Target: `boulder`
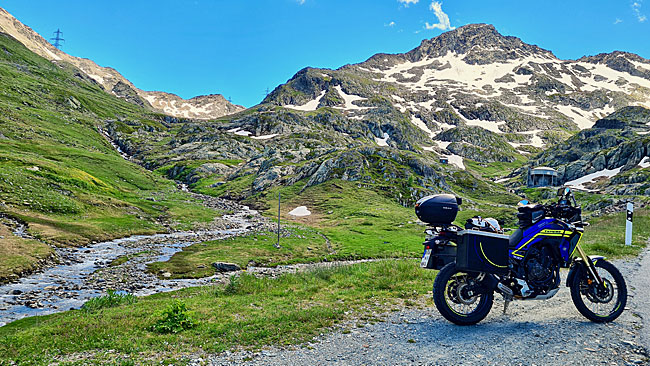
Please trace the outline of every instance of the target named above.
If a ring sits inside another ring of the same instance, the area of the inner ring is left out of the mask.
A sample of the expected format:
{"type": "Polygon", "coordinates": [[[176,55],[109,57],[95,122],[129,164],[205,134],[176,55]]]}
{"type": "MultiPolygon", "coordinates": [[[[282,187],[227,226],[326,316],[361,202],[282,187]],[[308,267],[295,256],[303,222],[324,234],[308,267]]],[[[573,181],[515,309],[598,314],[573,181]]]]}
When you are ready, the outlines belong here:
{"type": "Polygon", "coordinates": [[[229,272],[238,271],[242,269],[239,265],[232,263],[219,262],[215,262],[211,264],[216,270],[218,272],[229,272]]]}

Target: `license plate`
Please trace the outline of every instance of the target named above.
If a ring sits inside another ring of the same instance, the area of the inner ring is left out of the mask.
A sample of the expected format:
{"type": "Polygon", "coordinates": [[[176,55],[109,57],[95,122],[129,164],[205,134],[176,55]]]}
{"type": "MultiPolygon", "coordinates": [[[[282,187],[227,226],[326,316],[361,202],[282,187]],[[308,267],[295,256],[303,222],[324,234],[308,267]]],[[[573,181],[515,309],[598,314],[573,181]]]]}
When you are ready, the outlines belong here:
{"type": "Polygon", "coordinates": [[[423,268],[426,268],[428,264],[432,249],[425,249],[420,266],[423,268]]]}

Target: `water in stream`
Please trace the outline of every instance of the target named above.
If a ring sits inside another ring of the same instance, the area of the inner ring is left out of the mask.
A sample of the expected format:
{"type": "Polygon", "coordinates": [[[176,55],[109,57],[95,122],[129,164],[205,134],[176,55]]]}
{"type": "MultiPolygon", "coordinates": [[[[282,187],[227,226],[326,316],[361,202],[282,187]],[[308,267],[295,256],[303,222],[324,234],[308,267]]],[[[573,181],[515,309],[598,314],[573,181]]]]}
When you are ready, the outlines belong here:
{"type": "Polygon", "coordinates": [[[62,263],[45,269],[41,272],[24,277],[13,283],[0,286],[0,326],[24,317],[49,314],[81,307],[88,299],[102,295],[107,289],[101,285],[103,280],[88,281],[96,271],[106,269],[110,262],[121,256],[137,253],[147,250],[150,254],[145,259],[133,260],[130,270],[137,282],[129,284],[129,292],[139,296],[209,283],[215,278],[172,280],[160,279],[154,275],[146,272],[146,263],[168,260],[172,255],[187,246],[200,241],[220,239],[246,232],[249,226],[246,217],[255,211],[244,210],[236,214],[223,217],[232,224],[230,229],[183,232],[164,234],[134,236],[95,244],[87,247],[77,248],[56,248],[57,253],[62,263]]]}

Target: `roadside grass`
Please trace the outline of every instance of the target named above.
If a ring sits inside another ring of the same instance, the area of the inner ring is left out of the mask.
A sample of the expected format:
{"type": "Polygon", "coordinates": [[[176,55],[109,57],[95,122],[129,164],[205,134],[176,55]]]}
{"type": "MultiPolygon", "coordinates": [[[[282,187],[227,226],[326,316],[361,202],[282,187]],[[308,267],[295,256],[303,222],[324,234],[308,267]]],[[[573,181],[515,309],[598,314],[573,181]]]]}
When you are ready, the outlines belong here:
{"type": "Polygon", "coordinates": [[[644,209],[634,212],[633,233],[632,246],[625,246],[625,229],[626,213],[622,212],[611,215],[598,217],[590,220],[590,226],[586,228],[581,244],[588,254],[596,254],[614,258],[623,257],[637,256],[646,246],[650,237],[650,209],[644,209]]]}
{"type": "Polygon", "coordinates": [[[430,304],[417,301],[419,297],[429,293],[435,272],[420,269],[416,260],[387,260],[284,275],[276,279],[258,278],[248,274],[233,278],[226,286],[193,288],[140,298],[133,304],[99,309],[95,312],[73,311],[39,317],[24,318],[0,328],[0,359],[27,365],[47,364],[77,352],[101,353],[111,349],[117,355],[125,355],[134,361],[180,359],[183,355],[220,352],[235,349],[257,349],[266,345],[285,345],[302,343],[311,339],[322,331],[353,317],[363,319],[367,322],[378,321],[377,314],[407,302],[414,305],[430,304]],[[197,326],[177,333],[162,334],[147,330],[163,316],[170,303],[181,300],[191,313],[197,326]]]}

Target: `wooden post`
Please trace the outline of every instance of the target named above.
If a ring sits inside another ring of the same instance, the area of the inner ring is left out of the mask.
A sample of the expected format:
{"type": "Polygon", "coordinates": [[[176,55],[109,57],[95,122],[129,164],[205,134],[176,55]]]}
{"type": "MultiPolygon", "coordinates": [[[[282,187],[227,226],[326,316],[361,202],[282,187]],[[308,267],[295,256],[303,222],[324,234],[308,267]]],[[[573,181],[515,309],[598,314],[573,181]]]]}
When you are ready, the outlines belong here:
{"type": "Polygon", "coordinates": [[[277,231],[277,242],[275,246],[275,247],[279,249],[280,247],[280,225],[281,205],[281,194],[279,191],[278,198],[278,212],[277,231]]]}

